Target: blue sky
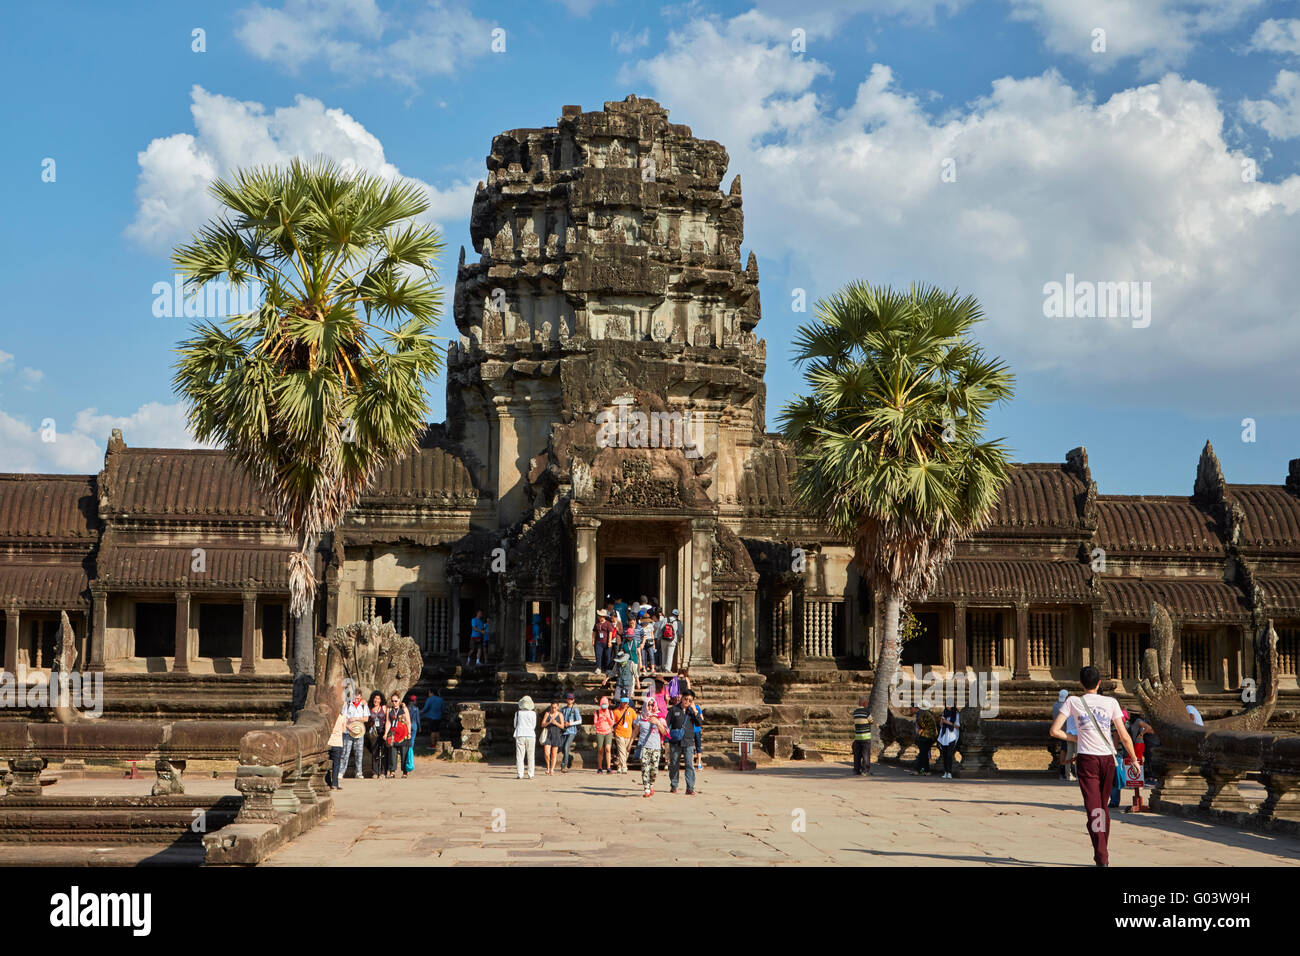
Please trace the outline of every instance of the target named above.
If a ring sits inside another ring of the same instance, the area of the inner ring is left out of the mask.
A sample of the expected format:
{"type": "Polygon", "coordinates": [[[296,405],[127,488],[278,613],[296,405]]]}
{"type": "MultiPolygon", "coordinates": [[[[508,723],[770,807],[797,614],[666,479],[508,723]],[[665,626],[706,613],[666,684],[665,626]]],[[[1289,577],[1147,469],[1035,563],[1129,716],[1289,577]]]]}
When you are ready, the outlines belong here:
{"type": "Polygon", "coordinates": [[[449,248],[442,274],[452,279],[458,246],[468,241],[469,204],[493,135],[507,128],[552,125],[565,103],[592,109],[632,93],[656,98],[699,136],[721,140],[745,186],[746,245],[758,255],[769,366],[768,426],[799,383],[786,347],[801,316],[790,308],[799,288],[810,303],[851,279],[933,283],[976,294],[989,314],[980,338],[1018,372],[1018,395],[991,423],[1021,460],[1061,461],[1067,449],[1085,443],[1103,493],[1190,493],[1199,448],[1212,439],[1230,481],[1280,483],[1300,449],[1296,372],[1300,342],[1300,5],[1259,0],[874,0],[652,5],[569,0],[487,4],[273,0],[263,3],[51,3],[6,9],[4,75],[7,307],[0,335],[0,470],[95,471],[110,427],[123,427],[129,444],[178,444],[187,440],[170,380],[171,350],[187,331],[186,319],[154,316],[154,283],[170,280],[169,249],[205,219],[204,175],[240,163],[321,151],[426,183],[449,248]],[[1150,326],[1138,327],[1124,315],[1070,318],[1044,315],[1046,283],[1077,281],[1150,283],[1150,326]],[[55,420],[58,441],[40,441],[45,419],[55,420]],[[205,51],[192,51],[194,28],[204,30],[205,51]],[[505,51],[491,51],[495,29],[504,30],[505,51]],[[1245,418],[1254,419],[1254,441],[1242,441],[1245,418]]]}

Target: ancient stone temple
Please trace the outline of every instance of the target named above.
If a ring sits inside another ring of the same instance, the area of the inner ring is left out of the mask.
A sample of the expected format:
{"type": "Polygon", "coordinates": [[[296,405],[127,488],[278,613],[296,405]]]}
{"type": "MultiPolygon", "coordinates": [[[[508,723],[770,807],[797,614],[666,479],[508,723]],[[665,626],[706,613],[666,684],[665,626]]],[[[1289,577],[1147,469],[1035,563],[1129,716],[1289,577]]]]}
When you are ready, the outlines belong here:
{"type": "MultiPolygon", "coordinates": [[[[859,688],[876,656],[880,606],[850,562],[850,550],[798,510],[791,496],[792,454],[767,428],[757,260],[743,251],[742,189],[721,144],[696,138],[654,101],[633,97],[590,112],[566,106],[554,127],[511,130],[495,137],[471,214],[472,249],[460,252],[453,306],[459,338],[448,351],[446,422],[429,426],[417,451],[385,472],[319,551],[318,629],[382,618],[419,643],[430,673],[466,659],[471,615],[482,608],[492,625],[491,660],[499,672],[591,673],[594,612],[606,599],[650,597],[682,612],[685,656],[694,676],[733,674],[762,701],[796,699],[794,683],[815,690],[837,673],[859,688]]],[[[1300,461],[1278,485],[1231,485],[1207,444],[1184,497],[1101,495],[1082,448],[1059,463],[1018,465],[989,527],[963,546],[934,592],[913,607],[923,632],[904,649],[904,662],[947,671],[995,671],[1050,703],[1053,688],[1092,662],[1130,691],[1150,635],[1151,602],[1167,607],[1177,630],[1175,673],[1187,694],[1223,695],[1226,706],[1253,669],[1253,632],[1274,620],[1283,692],[1295,690],[1300,644],[1300,461]]],[[[48,667],[59,610],[71,614],[83,666],[112,674],[188,675],[185,694],[209,695],[225,681],[259,679],[269,697],[287,696],[286,555],[291,546],[245,476],[221,452],[133,448],[114,433],[98,476],[0,475],[0,588],[6,669],[48,667]]]]}

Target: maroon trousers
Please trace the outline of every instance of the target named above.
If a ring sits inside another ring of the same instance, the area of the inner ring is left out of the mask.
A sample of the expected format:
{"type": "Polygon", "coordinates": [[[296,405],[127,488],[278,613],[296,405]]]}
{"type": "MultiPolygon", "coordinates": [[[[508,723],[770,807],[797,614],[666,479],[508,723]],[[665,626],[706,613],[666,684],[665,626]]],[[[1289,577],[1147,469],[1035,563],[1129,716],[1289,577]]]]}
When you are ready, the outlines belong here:
{"type": "Polygon", "coordinates": [[[1094,850],[1094,861],[1099,865],[1108,864],[1108,838],[1110,827],[1109,800],[1115,779],[1116,769],[1115,758],[1109,755],[1078,754],[1076,758],[1076,772],[1085,807],[1088,831],[1094,850]]]}

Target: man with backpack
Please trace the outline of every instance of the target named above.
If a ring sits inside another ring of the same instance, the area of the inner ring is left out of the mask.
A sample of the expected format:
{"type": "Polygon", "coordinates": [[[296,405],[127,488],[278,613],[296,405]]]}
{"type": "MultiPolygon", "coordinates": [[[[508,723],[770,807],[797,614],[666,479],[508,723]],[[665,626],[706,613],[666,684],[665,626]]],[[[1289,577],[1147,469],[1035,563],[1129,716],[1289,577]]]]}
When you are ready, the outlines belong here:
{"type": "Polygon", "coordinates": [[[696,733],[702,722],[699,711],[694,705],[694,696],[689,690],[668,710],[667,722],[669,739],[668,769],[670,784],[670,794],[678,791],[679,763],[685,756],[686,795],[694,795],[696,778],[695,765],[695,745],[696,733]]]}
{"type": "Polygon", "coordinates": [[[1109,865],[1108,838],[1110,829],[1109,798],[1116,777],[1118,757],[1111,740],[1112,729],[1127,753],[1129,762],[1137,763],[1137,758],[1131,737],[1123,722],[1123,714],[1118,700],[1098,694],[1101,677],[1097,667],[1087,666],[1080,671],[1080,683],[1084,689],[1082,697],[1069,697],[1063,704],[1049,731],[1054,738],[1077,743],[1076,772],[1086,811],[1088,831],[1093,847],[1095,865],[1104,867],[1109,865]],[[1072,736],[1066,732],[1065,725],[1070,716],[1074,718],[1078,734],[1072,736]]]}

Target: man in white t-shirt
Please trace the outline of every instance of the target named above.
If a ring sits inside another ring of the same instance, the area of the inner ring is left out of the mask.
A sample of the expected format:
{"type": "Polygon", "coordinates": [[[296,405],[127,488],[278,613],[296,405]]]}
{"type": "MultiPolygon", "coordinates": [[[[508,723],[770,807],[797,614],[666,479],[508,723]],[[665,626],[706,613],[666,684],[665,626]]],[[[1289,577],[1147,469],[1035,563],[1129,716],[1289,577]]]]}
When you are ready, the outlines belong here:
{"type": "Polygon", "coordinates": [[[1085,691],[1082,697],[1068,697],[1055,717],[1050,732],[1054,738],[1077,743],[1076,772],[1087,815],[1088,831],[1093,845],[1095,865],[1108,866],[1108,838],[1110,826],[1109,799],[1117,771],[1117,757],[1111,741],[1112,725],[1131,762],[1136,763],[1137,759],[1132,740],[1123,722],[1122,711],[1118,701],[1099,694],[1100,674],[1096,667],[1088,666],[1080,671],[1080,682],[1085,691]],[[1073,717],[1077,734],[1071,735],[1065,729],[1065,723],[1073,717]]]}

